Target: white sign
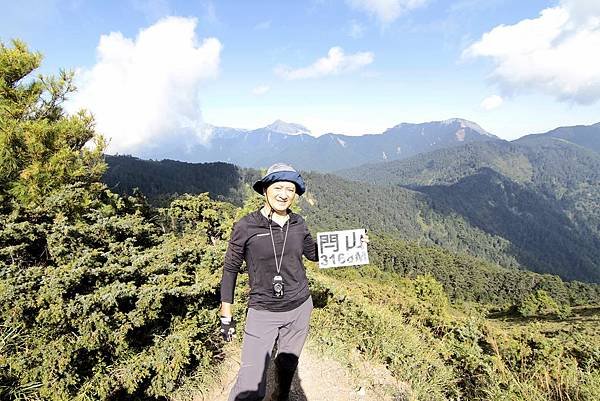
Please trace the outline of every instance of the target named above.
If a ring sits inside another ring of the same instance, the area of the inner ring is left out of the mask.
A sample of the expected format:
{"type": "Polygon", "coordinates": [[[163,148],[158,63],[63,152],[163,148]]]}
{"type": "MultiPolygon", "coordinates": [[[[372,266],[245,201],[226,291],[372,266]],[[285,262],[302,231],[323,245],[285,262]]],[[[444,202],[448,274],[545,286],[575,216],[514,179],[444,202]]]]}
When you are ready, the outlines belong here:
{"type": "Polygon", "coordinates": [[[319,258],[319,268],[325,268],[360,265],[369,264],[367,245],[361,241],[362,236],[367,232],[363,229],[356,229],[354,230],[349,230],[325,232],[317,233],[317,239],[319,258]]]}

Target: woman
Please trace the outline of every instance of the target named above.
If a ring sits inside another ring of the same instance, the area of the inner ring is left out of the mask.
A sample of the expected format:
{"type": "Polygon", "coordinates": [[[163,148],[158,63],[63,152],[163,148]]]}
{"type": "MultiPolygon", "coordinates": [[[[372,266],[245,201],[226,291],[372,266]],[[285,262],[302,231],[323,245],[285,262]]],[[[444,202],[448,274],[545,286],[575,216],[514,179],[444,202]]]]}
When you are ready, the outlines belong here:
{"type": "Polygon", "coordinates": [[[247,215],[235,224],[226,254],[221,285],[221,333],[226,341],[230,341],[236,330],[232,312],[235,284],[242,262],[246,262],[250,284],[249,305],[242,349],[241,365],[236,382],[229,396],[229,401],[240,400],[262,400],[266,391],[266,374],[274,344],[277,340],[277,356],[275,360],[279,385],[279,400],[287,400],[293,376],[296,370],[300,354],[308,334],[310,315],[313,307],[304,266],[302,260],[303,255],[314,262],[318,260],[316,243],[312,238],[302,217],[290,211],[290,207],[296,195],[301,196],[305,191],[305,184],[300,174],[289,165],[279,163],[270,167],[265,176],[254,184],[253,189],[265,197],[265,203],[261,209],[247,215]]]}

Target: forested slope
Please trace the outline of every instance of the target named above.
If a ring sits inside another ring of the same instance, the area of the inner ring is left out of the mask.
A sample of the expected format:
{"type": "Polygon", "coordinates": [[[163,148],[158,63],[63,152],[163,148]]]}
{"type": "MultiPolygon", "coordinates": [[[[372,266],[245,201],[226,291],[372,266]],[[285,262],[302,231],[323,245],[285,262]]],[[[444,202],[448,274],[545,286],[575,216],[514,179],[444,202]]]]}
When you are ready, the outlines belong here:
{"type": "Polygon", "coordinates": [[[586,126],[582,125],[574,126],[560,127],[552,130],[545,133],[539,134],[528,135],[520,139],[527,139],[543,137],[559,138],[567,141],[576,144],[594,151],[600,153],[600,122],[592,125],[586,126]]]}
{"type": "Polygon", "coordinates": [[[510,242],[513,249],[509,252],[516,256],[521,264],[539,271],[554,272],[566,277],[598,281],[599,265],[597,252],[600,234],[600,156],[594,152],[564,140],[541,136],[532,136],[513,142],[494,142],[471,144],[462,147],[442,150],[417,156],[408,160],[374,165],[366,165],[361,168],[339,172],[342,176],[363,182],[402,186],[427,195],[434,208],[441,213],[457,213],[471,224],[490,234],[498,236],[510,242]]]}
{"type": "MultiPolygon", "coordinates": [[[[554,146],[548,149],[532,146],[540,160],[533,162],[523,154],[523,147],[501,141],[470,145],[461,149],[463,154],[456,149],[436,152],[428,162],[425,154],[402,164],[395,182],[405,180],[406,186],[383,184],[367,174],[394,167],[388,164],[365,168],[366,177],[379,184],[346,180],[330,174],[304,173],[310,189],[301,200],[309,221],[320,229],[327,230],[352,224],[426,245],[438,245],[453,251],[467,253],[506,267],[518,267],[584,281],[600,281],[600,238],[594,233],[598,228],[594,223],[600,213],[592,204],[595,196],[576,196],[596,188],[594,173],[586,175],[580,169],[570,168],[566,160],[561,166],[546,166],[552,158],[552,150],[578,166],[582,164],[593,170],[595,157],[568,146],[564,149],[554,146]],[[419,173],[424,163],[432,166],[419,173]],[[532,185],[532,179],[539,183],[539,187],[532,185]],[[554,197],[562,192],[562,200],[554,197]],[[430,185],[418,185],[425,180],[430,185]],[[568,151],[575,152],[567,159],[568,151]]],[[[109,168],[103,179],[115,189],[127,194],[137,187],[156,205],[165,204],[176,194],[209,192],[213,198],[227,200],[239,205],[248,188],[261,173],[257,170],[243,169],[224,163],[195,164],[170,161],[148,161],[124,156],[108,157],[109,168]]],[[[388,170],[392,176],[396,170],[388,170]]]]}
{"type": "Polygon", "coordinates": [[[310,223],[323,230],[348,227],[364,227],[379,233],[386,233],[396,238],[408,239],[423,245],[438,245],[455,252],[466,253],[506,267],[518,267],[545,273],[557,274],[564,278],[586,281],[600,281],[600,249],[595,237],[585,235],[552,201],[527,187],[509,180],[490,169],[484,169],[477,174],[467,177],[453,185],[406,188],[395,185],[384,186],[345,180],[332,175],[306,174],[309,189],[301,204],[310,223]]]}
{"type": "Polygon", "coordinates": [[[351,169],[337,171],[336,174],[348,179],[379,184],[396,184],[407,186],[445,185],[454,183],[486,167],[492,169],[516,182],[527,184],[549,196],[559,199],[564,195],[585,186],[600,186],[600,155],[590,150],[564,140],[538,135],[525,137],[513,142],[502,141],[474,143],[452,148],[444,149],[418,155],[409,159],[384,163],[370,164],[351,169]]]}
{"type": "Polygon", "coordinates": [[[249,182],[258,178],[258,170],[240,168],[231,164],[219,162],[209,163],[189,163],[170,160],[143,160],[130,156],[117,156],[105,155],[105,159],[108,169],[102,180],[115,192],[125,195],[132,195],[135,187],[155,204],[167,204],[170,199],[184,193],[195,194],[208,192],[213,199],[220,200],[226,200],[239,206],[243,203],[244,195],[244,183],[249,182]]]}

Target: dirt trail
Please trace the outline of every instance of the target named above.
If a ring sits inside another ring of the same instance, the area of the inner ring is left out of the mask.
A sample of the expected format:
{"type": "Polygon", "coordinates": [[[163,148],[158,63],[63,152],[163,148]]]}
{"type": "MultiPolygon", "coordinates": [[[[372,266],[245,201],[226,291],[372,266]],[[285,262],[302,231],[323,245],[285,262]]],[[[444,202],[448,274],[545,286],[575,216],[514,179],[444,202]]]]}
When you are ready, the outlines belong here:
{"type": "MultiPolygon", "coordinates": [[[[351,374],[349,369],[338,362],[318,355],[310,346],[306,346],[302,353],[299,363],[299,368],[292,386],[290,401],[380,401],[403,400],[404,397],[392,397],[385,394],[385,388],[389,389],[398,387],[395,381],[384,367],[374,367],[369,364],[363,363],[358,370],[362,373],[351,374]]],[[[224,370],[226,372],[217,386],[207,395],[194,401],[226,401],[230,390],[234,383],[239,365],[240,348],[232,348],[224,370]]],[[[263,401],[272,401],[269,396],[273,391],[274,381],[273,362],[268,373],[267,396],[263,401]]]]}

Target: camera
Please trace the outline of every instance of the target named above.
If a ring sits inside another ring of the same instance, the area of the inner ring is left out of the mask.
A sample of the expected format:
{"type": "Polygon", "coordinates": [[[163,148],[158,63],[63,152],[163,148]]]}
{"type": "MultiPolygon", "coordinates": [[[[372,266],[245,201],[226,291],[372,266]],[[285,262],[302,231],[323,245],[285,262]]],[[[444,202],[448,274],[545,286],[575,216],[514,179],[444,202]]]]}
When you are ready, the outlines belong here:
{"type": "Polygon", "coordinates": [[[276,298],[282,298],[284,294],[284,285],[282,276],[278,275],[274,276],[272,284],[273,286],[273,296],[276,298]]]}

